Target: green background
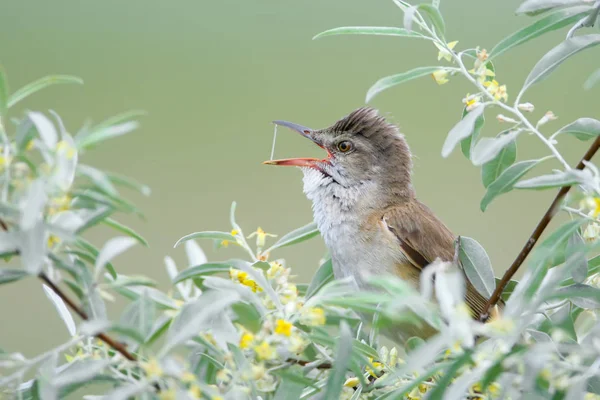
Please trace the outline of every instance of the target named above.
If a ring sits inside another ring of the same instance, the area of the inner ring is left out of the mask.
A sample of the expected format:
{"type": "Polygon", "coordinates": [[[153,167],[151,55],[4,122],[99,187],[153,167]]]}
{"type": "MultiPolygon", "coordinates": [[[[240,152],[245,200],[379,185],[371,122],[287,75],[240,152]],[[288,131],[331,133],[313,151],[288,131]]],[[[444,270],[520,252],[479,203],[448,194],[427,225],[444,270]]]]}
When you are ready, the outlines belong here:
{"type": "MultiPolygon", "coordinates": [[[[437,49],[428,41],[383,37],[332,37],[311,41],[315,34],[336,26],[361,25],[402,26],[402,13],[391,1],[307,0],[196,1],[116,0],[91,1],[57,0],[4,0],[0,16],[0,61],[7,71],[13,90],[45,74],[71,74],[83,77],[85,86],[57,86],[38,94],[14,112],[52,109],[61,114],[69,130],[75,132],[89,117],[94,121],[131,109],[147,110],[140,131],[104,144],[83,157],[85,163],[128,174],[148,184],[154,190],[149,198],[131,192],[127,194],[146,214],[147,222],[132,217],[120,218],[150,240],[150,248],[137,247],[115,260],[118,271],[129,274],[146,274],[168,285],[162,258],[171,254],[182,268],[186,266],[184,250],[171,248],[179,237],[198,230],[229,230],[228,214],[231,201],[238,201],[238,219],[248,234],[258,226],[280,235],[312,220],[310,204],[302,194],[301,171],[260,165],[270,155],[274,119],[285,119],[315,128],[324,127],[363,104],[366,91],[380,77],[425,65],[436,65],[437,49]]],[[[499,275],[509,266],[551,200],[554,192],[514,192],[497,199],[484,214],[478,206],[484,192],[479,171],[458,152],[443,160],[440,154],[445,135],[461,115],[463,95],[474,89],[458,76],[442,87],[427,77],[382,93],[372,103],[400,126],[415,155],[414,183],[420,197],[458,234],[474,237],[485,246],[499,275]]],[[[66,340],[68,333],[35,278],[0,288],[0,347],[29,356],[66,340]]],[[[560,118],[543,128],[547,134],[580,116],[598,117],[598,89],[584,92],[581,85],[597,64],[599,53],[593,50],[568,61],[545,82],[533,88],[525,98],[537,106],[533,122],[551,108],[560,118]]],[[[441,1],[450,40],[459,40],[458,49],[479,46],[490,49],[504,36],[534,21],[530,18],[513,14],[520,1],[441,1]]],[[[497,79],[508,86],[510,101],[537,60],[564,37],[564,32],[554,33],[511,51],[496,62],[497,79]]],[[[325,250],[320,238],[273,254],[286,258],[301,282],[308,282],[325,250]]],[[[275,157],[320,156],[321,149],[281,128],[275,157]]],[[[548,154],[533,136],[523,135],[519,142],[519,160],[548,154]]],[[[577,162],[586,145],[566,137],[559,146],[571,163],[577,162]]],[[[212,250],[210,243],[201,243],[212,261],[242,255],[235,249],[212,250]]],[[[484,134],[492,136],[504,128],[490,110],[484,134]]],[[[110,233],[101,229],[89,237],[100,247],[110,233]]],[[[537,172],[548,172],[559,164],[548,162],[537,172]]]]}

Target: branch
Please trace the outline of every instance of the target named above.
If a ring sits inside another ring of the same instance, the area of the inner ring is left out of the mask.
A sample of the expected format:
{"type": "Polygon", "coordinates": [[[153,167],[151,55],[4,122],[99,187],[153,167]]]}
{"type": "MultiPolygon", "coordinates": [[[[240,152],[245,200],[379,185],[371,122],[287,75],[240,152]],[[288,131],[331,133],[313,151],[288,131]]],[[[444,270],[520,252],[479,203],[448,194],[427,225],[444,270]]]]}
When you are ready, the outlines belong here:
{"type": "MultiPolygon", "coordinates": [[[[502,293],[510,280],[518,270],[535,245],[549,223],[559,210],[559,205],[570,190],[571,186],[563,186],[556,196],[546,212],[537,225],[535,229],[510,267],[505,273],[490,298],[487,302],[480,317],[480,321],[486,321],[489,316],[489,311],[500,299],[502,293]]],[[[588,162],[600,148],[600,137],[597,137],[576,167],[577,170],[581,170],[585,167],[584,162],[588,162]]]]}

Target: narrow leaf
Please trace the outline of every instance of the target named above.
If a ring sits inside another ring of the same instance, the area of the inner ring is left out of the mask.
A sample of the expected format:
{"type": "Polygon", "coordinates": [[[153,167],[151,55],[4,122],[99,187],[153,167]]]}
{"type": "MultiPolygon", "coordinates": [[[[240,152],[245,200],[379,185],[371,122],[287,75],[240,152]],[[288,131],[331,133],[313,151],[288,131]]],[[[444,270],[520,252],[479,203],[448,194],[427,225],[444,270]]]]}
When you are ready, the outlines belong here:
{"type": "Polygon", "coordinates": [[[173,279],[173,283],[178,283],[188,279],[203,277],[203,276],[229,272],[232,264],[227,262],[220,263],[208,263],[202,264],[188,268],[182,271],[173,279]]]}
{"type": "Polygon", "coordinates": [[[600,34],[590,34],[588,35],[576,36],[566,40],[548,52],[540,60],[534,67],[527,78],[521,90],[521,94],[532,85],[542,80],[567,59],[581,51],[594,46],[600,44],[600,34]]]}
{"type": "Polygon", "coordinates": [[[460,243],[459,260],[469,280],[480,294],[489,299],[496,287],[494,272],[489,258],[484,248],[478,242],[471,238],[460,236],[460,243]]]}
{"type": "Polygon", "coordinates": [[[139,127],[139,123],[135,121],[129,121],[120,124],[106,127],[96,131],[94,131],[82,138],[77,140],[77,145],[78,149],[87,149],[103,141],[124,135],[131,132],[139,127]]]}
{"type": "Polygon", "coordinates": [[[83,79],[74,76],[62,75],[57,75],[55,76],[47,76],[30,83],[13,93],[8,99],[8,108],[12,107],[16,104],[30,95],[39,91],[49,86],[57,84],[83,84],[83,79]]]}
{"type": "Polygon", "coordinates": [[[54,150],[58,142],[58,135],[55,128],[53,124],[44,114],[37,112],[28,112],[28,117],[32,122],[35,126],[41,139],[49,150],[54,150]]]}
{"type": "MultiPolygon", "coordinates": [[[[474,145],[479,137],[482,128],[485,122],[485,115],[482,113],[476,120],[474,126],[473,133],[461,141],[461,149],[464,155],[469,159],[471,158],[471,153],[473,145],[474,145]]],[[[469,113],[465,107],[463,111],[462,119],[469,113]]]]}
{"type": "Polygon", "coordinates": [[[429,38],[417,32],[407,30],[403,28],[393,27],[380,27],[358,26],[353,27],[339,27],[322,32],[313,37],[313,40],[323,37],[338,35],[380,35],[385,36],[408,37],[429,39],[429,38]]]}
{"type": "Polygon", "coordinates": [[[484,106],[480,105],[471,111],[460,121],[452,128],[448,134],[442,149],[442,157],[448,157],[458,143],[472,134],[474,130],[475,123],[479,117],[483,114],[484,106]]]}
{"type": "Polygon", "coordinates": [[[520,131],[517,130],[511,131],[494,138],[482,138],[475,145],[471,154],[471,160],[475,166],[480,166],[495,159],[507,147],[512,143],[514,143],[520,131]]]}
{"type": "Polygon", "coordinates": [[[333,367],[329,375],[328,382],[325,394],[323,398],[326,399],[339,399],[345,379],[346,372],[350,364],[350,359],[352,352],[352,342],[353,344],[352,332],[346,322],[342,321],[340,324],[340,338],[337,344],[337,348],[335,360],[333,367]]]}
{"type": "Polygon", "coordinates": [[[212,239],[222,241],[229,241],[235,243],[237,239],[231,234],[226,232],[210,231],[205,231],[203,232],[198,232],[187,235],[181,238],[175,243],[174,247],[176,247],[182,243],[189,240],[194,239],[200,238],[205,239],[212,239]]]}
{"type": "Polygon", "coordinates": [[[566,133],[574,136],[578,139],[583,141],[595,138],[600,135],[600,121],[592,118],[581,118],[565,126],[558,131],[557,134],[562,134],[566,133]]]}
{"type": "Polygon", "coordinates": [[[422,3],[417,6],[419,10],[425,13],[431,21],[434,27],[437,34],[443,37],[445,34],[445,23],[441,13],[440,13],[439,9],[429,4],[425,3],[422,3]]]}
{"type": "Polygon", "coordinates": [[[585,253],[583,250],[585,243],[579,232],[575,232],[568,240],[566,250],[567,263],[571,265],[571,274],[574,281],[581,284],[587,278],[588,272],[588,261],[585,253]]]}
{"type": "Polygon", "coordinates": [[[66,326],[71,336],[74,336],[76,332],[76,326],[72,316],[67,307],[61,298],[51,289],[47,286],[43,284],[43,288],[46,295],[52,302],[66,326]]]}
{"type": "Polygon", "coordinates": [[[112,219],[107,217],[101,222],[103,223],[124,234],[125,234],[134,239],[139,243],[148,248],[148,242],[140,235],[132,229],[112,219]]]}
{"type": "Polygon", "coordinates": [[[576,7],[564,10],[560,10],[551,14],[520,30],[505,38],[501,41],[490,51],[488,61],[509,50],[514,47],[521,45],[548,32],[562,28],[579,20],[586,14],[590,12],[590,7],[583,6],[581,7],[576,7]]]}
{"type": "Polygon", "coordinates": [[[600,81],[600,69],[597,69],[587,78],[583,85],[584,90],[589,90],[594,86],[600,81]]]}
{"type": "Polygon", "coordinates": [[[306,299],[310,298],[317,293],[321,288],[334,279],[332,263],[332,259],[328,259],[319,267],[310,284],[307,290],[306,299]]]}
{"type": "Polygon", "coordinates": [[[486,188],[501,175],[501,173],[509,167],[516,161],[517,151],[517,146],[516,141],[512,141],[500,151],[500,152],[494,159],[483,164],[482,169],[482,183],[486,188]]]}
{"type": "Polygon", "coordinates": [[[282,237],[273,245],[269,249],[265,250],[265,253],[268,253],[275,249],[299,243],[307,240],[320,234],[315,221],[288,233],[282,237]]]}
{"type": "Polygon", "coordinates": [[[524,14],[535,15],[546,11],[554,8],[574,6],[589,4],[589,2],[585,0],[525,0],[516,11],[517,14],[524,14]]]}
{"type": "Polygon", "coordinates": [[[498,178],[487,187],[487,190],[481,202],[480,206],[482,211],[485,211],[490,202],[495,198],[501,194],[511,191],[516,183],[528,172],[539,163],[546,159],[542,158],[543,159],[522,161],[514,164],[502,172],[498,178]]]}
{"type": "Polygon", "coordinates": [[[376,95],[385,90],[405,82],[431,74],[436,71],[444,67],[431,67],[419,67],[409,71],[402,73],[385,77],[379,80],[368,90],[366,98],[367,103],[371,101],[376,95]]]}
{"type": "Polygon", "coordinates": [[[78,360],[71,364],[64,370],[60,372],[57,376],[53,378],[52,383],[59,388],[78,383],[90,381],[112,362],[109,360],[78,360]]]}
{"type": "Polygon", "coordinates": [[[3,284],[13,282],[24,278],[29,275],[25,270],[18,269],[14,269],[0,268],[0,285],[3,284]]]}
{"type": "Polygon", "coordinates": [[[106,264],[114,258],[127,250],[133,246],[136,242],[136,240],[130,237],[115,237],[106,242],[106,243],[100,251],[96,259],[95,266],[95,274],[96,278],[99,277],[106,264]]]}
{"type": "Polygon", "coordinates": [[[521,181],[515,184],[514,187],[520,189],[533,189],[540,190],[573,185],[579,183],[585,176],[579,171],[560,172],[548,175],[544,175],[521,181]]]}

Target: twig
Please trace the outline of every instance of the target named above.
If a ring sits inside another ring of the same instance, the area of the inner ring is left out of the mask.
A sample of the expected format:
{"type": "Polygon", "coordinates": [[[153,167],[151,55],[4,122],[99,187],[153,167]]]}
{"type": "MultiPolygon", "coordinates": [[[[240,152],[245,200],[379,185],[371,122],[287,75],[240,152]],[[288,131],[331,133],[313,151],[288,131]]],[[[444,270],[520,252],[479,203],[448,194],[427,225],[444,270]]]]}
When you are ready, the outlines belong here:
{"type": "MultiPolygon", "coordinates": [[[[537,225],[535,229],[510,267],[505,273],[500,281],[497,285],[492,295],[484,307],[480,317],[480,321],[485,321],[489,316],[489,311],[499,300],[503,291],[514,275],[520,267],[537,242],[540,237],[551,220],[558,211],[560,203],[569,191],[572,186],[563,186],[560,190],[551,204],[537,225]]],[[[584,162],[588,162],[600,148],[600,137],[597,137],[578,164],[575,169],[581,170],[585,167],[584,162]]]]}
{"type": "Polygon", "coordinates": [[[316,363],[313,361],[309,361],[296,359],[292,358],[289,358],[285,361],[291,364],[296,364],[302,366],[307,366],[311,364],[315,365],[315,368],[320,369],[330,369],[334,366],[329,362],[316,363]]]}

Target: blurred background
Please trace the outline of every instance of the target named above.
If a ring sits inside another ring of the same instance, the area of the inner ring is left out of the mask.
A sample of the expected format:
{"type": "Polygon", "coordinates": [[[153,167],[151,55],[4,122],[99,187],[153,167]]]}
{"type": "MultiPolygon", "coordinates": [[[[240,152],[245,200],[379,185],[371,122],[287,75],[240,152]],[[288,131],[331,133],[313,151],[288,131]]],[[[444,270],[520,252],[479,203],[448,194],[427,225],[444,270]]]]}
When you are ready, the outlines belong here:
{"type": "MultiPolygon", "coordinates": [[[[147,111],[139,131],[106,143],[85,155],[82,162],[136,178],[152,187],[151,197],[123,192],[146,213],[147,221],[131,217],[119,218],[148,239],[151,248],[136,247],[114,261],[119,273],[150,275],[165,288],[169,285],[162,258],[170,254],[181,268],[187,267],[183,248],[173,249],[174,242],[183,235],[200,230],[230,230],[228,215],[231,201],[238,201],[238,221],[248,234],[258,226],[279,236],[312,220],[310,205],[302,193],[301,171],[260,165],[270,154],[274,119],[285,119],[315,128],[325,127],[364,103],[367,88],[381,77],[425,65],[436,65],[437,49],[428,41],[385,37],[330,37],[312,41],[313,35],[333,27],[353,25],[402,26],[403,13],[390,1],[328,0],[173,1],[141,0],[73,1],[4,0],[0,17],[0,60],[7,72],[13,90],[46,74],[71,74],[84,78],[85,86],[56,86],[37,94],[15,111],[54,109],[62,116],[68,129],[74,133],[88,118],[95,122],[124,111],[138,109],[147,111]]],[[[461,116],[463,95],[474,89],[457,76],[442,87],[427,77],[379,94],[372,104],[401,126],[415,155],[414,182],[420,199],[430,206],[456,233],[475,238],[486,247],[498,276],[507,268],[554,196],[554,192],[511,193],[496,200],[484,214],[478,204],[484,193],[479,171],[457,151],[445,160],[440,154],[445,135],[461,116]]],[[[35,278],[0,288],[0,347],[30,355],[67,340],[67,331],[35,278]],[[44,320],[44,331],[32,331],[34,320],[44,320]]],[[[567,62],[543,84],[533,87],[524,100],[536,104],[535,122],[549,108],[560,118],[543,128],[548,133],[581,116],[598,117],[598,89],[584,92],[581,85],[597,65],[598,53],[591,50],[567,62]]],[[[504,36],[535,21],[531,18],[513,14],[520,1],[441,1],[449,40],[459,40],[458,49],[480,46],[489,50],[504,36]]],[[[535,62],[566,35],[562,30],[514,49],[496,62],[497,80],[507,85],[510,102],[535,62]]],[[[325,251],[320,237],[272,255],[286,258],[302,283],[309,281],[325,251]]],[[[280,128],[275,157],[320,156],[322,151],[292,132],[280,128]]],[[[548,154],[547,150],[531,135],[519,140],[519,160],[548,154]]],[[[559,146],[572,164],[583,154],[586,145],[566,137],[559,146]]],[[[201,242],[210,260],[218,261],[242,255],[231,247],[214,252],[211,243],[201,242]]],[[[490,136],[504,128],[490,111],[483,134],[490,136]]],[[[110,233],[100,229],[88,237],[100,248],[110,233]]],[[[548,162],[537,172],[547,172],[558,164],[548,162]]]]}

